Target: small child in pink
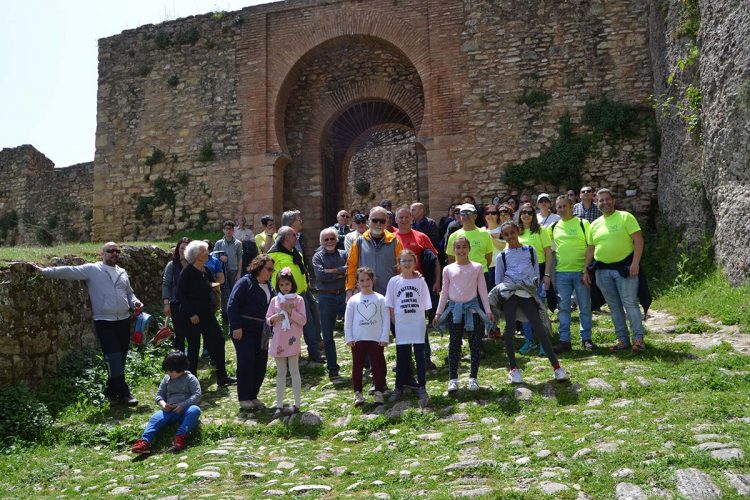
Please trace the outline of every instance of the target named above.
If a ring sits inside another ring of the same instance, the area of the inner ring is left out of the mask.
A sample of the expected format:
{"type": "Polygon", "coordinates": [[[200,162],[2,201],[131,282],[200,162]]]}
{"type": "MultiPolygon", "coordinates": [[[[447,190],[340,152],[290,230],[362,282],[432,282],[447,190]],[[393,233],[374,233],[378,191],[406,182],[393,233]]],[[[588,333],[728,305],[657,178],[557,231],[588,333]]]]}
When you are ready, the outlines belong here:
{"type": "Polygon", "coordinates": [[[270,302],[266,317],[268,324],[273,326],[273,335],[269,348],[269,354],[274,358],[277,367],[276,386],[276,411],[273,418],[278,418],[284,414],[284,396],[286,385],[287,366],[291,375],[295,403],[291,408],[291,413],[298,412],[301,402],[301,380],[299,369],[300,344],[303,333],[303,327],[307,321],[304,302],[303,298],[295,293],[297,286],[290,268],[286,267],[279,271],[276,283],[276,289],[278,293],[270,302]]]}

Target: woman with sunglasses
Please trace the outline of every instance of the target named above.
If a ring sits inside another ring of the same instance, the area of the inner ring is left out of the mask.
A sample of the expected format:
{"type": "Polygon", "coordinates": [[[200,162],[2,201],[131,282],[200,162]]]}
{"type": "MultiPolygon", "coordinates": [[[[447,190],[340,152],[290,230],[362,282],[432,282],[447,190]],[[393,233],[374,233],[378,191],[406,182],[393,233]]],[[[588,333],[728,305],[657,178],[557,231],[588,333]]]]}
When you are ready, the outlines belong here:
{"type": "MultiPolygon", "coordinates": [[[[521,244],[533,247],[538,258],[539,278],[539,284],[537,290],[538,297],[544,301],[547,293],[552,293],[551,272],[552,256],[551,241],[548,230],[540,226],[533,207],[530,203],[526,203],[521,206],[519,218],[520,222],[520,229],[519,240],[521,244]]],[[[518,352],[522,354],[527,354],[537,347],[532,331],[532,324],[525,321],[522,325],[525,341],[518,352]]],[[[539,355],[545,355],[544,347],[539,346],[539,355]]]]}

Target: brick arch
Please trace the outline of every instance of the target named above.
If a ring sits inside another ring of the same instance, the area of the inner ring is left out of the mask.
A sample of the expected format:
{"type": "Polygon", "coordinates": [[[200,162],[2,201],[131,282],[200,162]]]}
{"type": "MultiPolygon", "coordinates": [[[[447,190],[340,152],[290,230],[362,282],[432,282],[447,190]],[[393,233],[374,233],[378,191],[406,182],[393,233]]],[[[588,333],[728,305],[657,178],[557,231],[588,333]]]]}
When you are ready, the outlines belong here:
{"type": "MultiPolygon", "coordinates": [[[[301,29],[285,41],[282,57],[278,57],[269,68],[268,82],[282,82],[279,87],[269,89],[269,108],[274,109],[273,122],[276,137],[269,137],[269,143],[283,151],[287,151],[284,122],[287,103],[295,84],[309,61],[319,54],[343,42],[348,38],[362,38],[370,40],[377,46],[383,46],[400,56],[413,67],[420,80],[426,108],[428,101],[427,96],[429,85],[429,51],[425,38],[409,23],[376,13],[344,10],[334,17],[321,18],[301,29]]],[[[425,109],[419,113],[419,128],[424,124],[425,109]]]]}

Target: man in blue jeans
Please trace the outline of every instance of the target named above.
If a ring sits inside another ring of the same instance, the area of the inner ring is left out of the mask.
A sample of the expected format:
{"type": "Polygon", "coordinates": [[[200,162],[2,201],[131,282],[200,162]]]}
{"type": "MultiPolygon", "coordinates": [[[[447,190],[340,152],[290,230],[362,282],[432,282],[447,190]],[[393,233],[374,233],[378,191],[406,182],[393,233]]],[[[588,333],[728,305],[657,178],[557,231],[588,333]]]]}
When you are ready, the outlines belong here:
{"type": "Polygon", "coordinates": [[[320,234],[320,241],[321,247],[314,255],[312,261],[318,293],[318,305],[328,373],[331,380],[340,378],[339,373],[340,368],[337,362],[336,348],[333,337],[336,319],[339,315],[343,318],[346,306],[345,299],[345,281],[347,253],[337,247],[339,233],[333,226],[322,230],[320,234]]]}
{"type": "Polygon", "coordinates": [[[609,307],[618,343],[609,348],[611,352],[630,350],[635,351],[645,351],[645,345],[643,340],[644,332],[638,294],[640,263],[644,247],[644,241],[639,224],[630,212],[615,210],[615,201],[610,189],[600,189],[597,193],[600,209],[603,215],[593,222],[587,238],[588,245],[593,246],[593,254],[587,257],[587,263],[591,263],[591,256],[596,262],[596,282],[609,307]],[[632,343],[626,323],[626,315],[632,331],[632,343]]]}
{"type": "Polygon", "coordinates": [[[555,202],[557,212],[561,219],[550,226],[550,236],[555,246],[557,259],[555,266],[555,287],[558,297],[559,343],[552,348],[556,354],[572,350],[570,325],[571,321],[571,295],[575,293],[579,311],[581,344],[585,350],[594,351],[596,347],[591,338],[592,318],[590,293],[587,272],[585,267],[587,254],[593,252],[587,245],[587,236],[590,232],[590,222],[573,216],[571,203],[567,196],[560,195],[555,202]]]}

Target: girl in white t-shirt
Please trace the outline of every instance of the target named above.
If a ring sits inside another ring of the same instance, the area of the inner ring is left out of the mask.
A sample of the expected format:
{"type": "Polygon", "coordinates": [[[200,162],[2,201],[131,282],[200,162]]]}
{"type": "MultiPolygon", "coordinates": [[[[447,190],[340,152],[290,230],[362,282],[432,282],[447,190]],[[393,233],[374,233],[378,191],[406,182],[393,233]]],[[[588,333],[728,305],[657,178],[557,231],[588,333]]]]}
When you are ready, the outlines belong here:
{"type": "Polygon", "coordinates": [[[426,391],[425,346],[424,342],[426,329],[425,316],[426,311],[432,308],[428,284],[423,277],[415,273],[416,265],[416,255],[413,251],[406,249],[399,254],[399,263],[401,274],[391,278],[388,284],[386,294],[386,305],[390,311],[390,318],[395,326],[395,334],[397,355],[396,362],[396,378],[395,389],[390,398],[390,402],[395,402],[400,398],[403,392],[404,383],[408,380],[413,345],[418,383],[418,396],[422,405],[429,399],[426,391]]]}
{"type": "Polygon", "coordinates": [[[352,381],[355,394],[354,402],[355,406],[361,406],[365,402],[362,392],[362,383],[364,363],[368,357],[371,365],[373,383],[375,387],[374,400],[375,404],[383,404],[383,393],[385,386],[386,366],[384,356],[384,347],[389,344],[390,320],[384,297],[373,290],[374,282],[374,271],[366,266],[356,270],[357,285],[360,292],[354,295],[347,301],[344,320],[345,341],[352,351],[352,381]]]}

